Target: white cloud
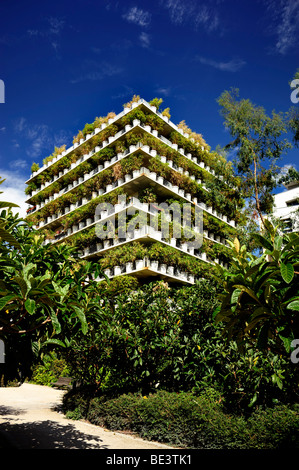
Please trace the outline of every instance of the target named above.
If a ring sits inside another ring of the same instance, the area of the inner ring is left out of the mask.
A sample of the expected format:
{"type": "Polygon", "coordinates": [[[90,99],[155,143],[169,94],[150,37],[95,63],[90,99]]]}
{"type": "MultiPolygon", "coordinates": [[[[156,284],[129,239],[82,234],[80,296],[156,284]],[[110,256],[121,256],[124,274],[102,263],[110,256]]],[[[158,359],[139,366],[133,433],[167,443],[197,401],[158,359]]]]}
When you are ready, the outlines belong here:
{"type": "Polygon", "coordinates": [[[171,87],[160,87],[155,90],[155,93],[158,93],[160,95],[169,96],[171,92],[171,87]]]}
{"type": "Polygon", "coordinates": [[[81,73],[81,74],[74,78],[69,81],[73,84],[79,83],[83,81],[98,81],[103,79],[107,77],[111,77],[120,74],[123,70],[122,68],[116,65],[107,63],[99,63],[91,61],[87,61],[90,62],[85,64],[85,68],[91,69],[91,67],[95,70],[89,70],[91,71],[81,73]]]}
{"type": "MultiPolygon", "coordinates": [[[[28,141],[28,145],[26,145],[26,154],[34,158],[41,156],[43,152],[53,144],[53,137],[52,137],[48,126],[44,124],[39,124],[33,125],[28,123],[24,116],[16,120],[14,124],[15,133],[19,136],[28,141]]],[[[14,143],[15,147],[19,145],[15,138],[14,143]]]]}
{"type": "Polygon", "coordinates": [[[210,0],[206,0],[206,2],[199,2],[192,0],[167,0],[161,1],[161,5],[168,10],[171,22],[176,25],[191,24],[195,29],[202,28],[207,32],[215,31],[220,25],[218,13],[215,7],[215,3],[210,0]]]}
{"type": "Polygon", "coordinates": [[[65,25],[65,21],[61,18],[57,17],[49,17],[44,19],[46,23],[42,29],[28,29],[27,32],[28,35],[33,38],[45,38],[50,44],[56,54],[59,47],[58,39],[63,30],[65,25]]]}
{"type": "Polygon", "coordinates": [[[297,45],[299,32],[299,0],[265,0],[265,1],[271,22],[269,28],[271,33],[276,36],[275,51],[283,55],[287,53],[292,48],[297,45]]]}
{"type": "Polygon", "coordinates": [[[147,48],[149,48],[150,44],[150,38],[149,34],[148,34],[144,32],[142,32],[139,37],[140,41],[142,47],[147,48]]]}
{"type": "Polygon", "coordinates": [[[233,59],[229,61],[225,62],[221,61],[218,61],[211,59],[198,56],[196,59],[201,63],[215,68],[222,71],[229,72],[236,72],[242,68],[246,63],[246,62],[241,59],[233,59]]]}
{"type": "Polygon", "coordinates": [[[139,8],[135,6],[128,11],[124,14],[123,13],[123,18],[129,22],[133,23],[139,25],[137,26],[145,27],[149,25],[151,21],[151,15],[150,13],[139,8]]]}
{"type": "MultiPolygon", "coordinates": [[[[13,145],[15,148],[19,148],[18,138],[22,139],[22,147],[26,148],[26,154],[32,159],[36,159],[42,157],[46,157],[45,152],[51,153],[54,149],[55,146],[60,146],[67,143],[72,137],[70,133],[62,130],[56,134],[45,124],[34,124],[30,123],[23,117],[22,117],[15,120],[14,124],[15,136],[16,138],[12,140],[13,145]]],[[[19,160],[23,166],[24,164],[24,160],[19,160]]]]}
{"type": "Polygon", "coordinates": [[[18,174],[14,171],[0,170],[0,175],[1,179],[5,179],[5,181],[0,187],[0,191],[4,192],[0,196],[0,200],[8,202],[12,202],[20,206],[17,208],[12,208],[12,212],[15,214],[19,213],[20,217],[24,218],[26,215],[26,211],[28,206],[25,202],[26,196],[24,192],[25,190],[25,182],[26,178],[20,174],[18,174]]]}
{"type": "Polygon", "coordinates": [[[14,160],[9,163],[9,167],[12,169],[16,169],[16,170],[20,169],[24,169],[28,167],[28,162],[26,160],[20,159],[16,159],[18,160],[14,160]]]}
{"type": "Polygon", "coordinates": [[[276,44],[276,48],[281,54],[285,54],[291,47],[297,43],[298,35],[296,39],[296,34],[299,30],[299,0],[288,0],[284,5],[282,9],[282,18],[277,30],[278,35],[278,39],[276,44]]]}

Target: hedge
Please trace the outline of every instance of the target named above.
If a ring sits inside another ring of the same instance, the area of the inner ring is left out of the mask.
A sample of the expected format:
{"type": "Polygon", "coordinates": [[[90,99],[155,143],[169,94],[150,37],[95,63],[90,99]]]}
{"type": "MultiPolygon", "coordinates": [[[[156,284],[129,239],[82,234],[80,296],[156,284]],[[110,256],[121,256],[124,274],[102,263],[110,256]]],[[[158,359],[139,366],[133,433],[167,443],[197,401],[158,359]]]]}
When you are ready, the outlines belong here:
{"type": "Polygon", "coordinates": [[[101,397],[90,398],[88,394],[84,395],[73,392],[69,392],[64,398],[64,409],[69,417],[77,419],[84,418],[93,424],[101,426],[114,431],[128,430],[137,434],[144,439],[156,441],[175,446],[198,449],[272,449],[299,448],[299,415],[298,410],[281,405],[270,408],[256,410],[248,419],[244,417],[226,413],[221,402],[212,400],[206,395],[197,396],[192,393],[177,393],[161,391],[145,396],[138,394],[126,394],[115,398],[101,397]]]}

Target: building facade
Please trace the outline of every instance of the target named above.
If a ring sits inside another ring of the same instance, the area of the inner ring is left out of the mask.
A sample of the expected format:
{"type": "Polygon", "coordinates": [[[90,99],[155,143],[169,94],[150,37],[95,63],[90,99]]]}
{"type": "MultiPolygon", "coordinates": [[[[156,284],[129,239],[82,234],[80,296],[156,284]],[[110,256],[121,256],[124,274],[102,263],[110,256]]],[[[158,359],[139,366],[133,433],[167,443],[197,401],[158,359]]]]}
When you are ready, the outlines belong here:
{"type": "Polygon", "coordinates": [[[289,183],[285,185],[286,190],[274,196],[274,201],[273,216],[283,222],[285,232],[299,232],[299,215],[298,211],[299,209],[299,181],[295,181],[289,183]]]}
{"type": "Polygon", "coordinates": [[[235,238],[237,225],[242,221],[241,208],[243,204],[236,179],[228,162],[216,152],[212,152],[200,134],[191,131],[183,120],[178,126],[171,122],[168,108],[160,112],[154,101],[148,102],[135,96],[119,114],[111,113],[104,117],[97,118],[74,137],[73,145],[68,148],[64,146],[45,159],[41,168],[36,164],[32,164],[32,173],[26,184],[27,202],[29,206],[26,220],[45,235],[45,243],[68,243],[76,246],[82,258],[99,262],[105,274],[112,279],[118,276],[133,276],[141,282],[161,278],[170,283],[192,285],[197,279],[211,274],[215,264],[228,265],[230,256],[227,240],[235,238]]]}

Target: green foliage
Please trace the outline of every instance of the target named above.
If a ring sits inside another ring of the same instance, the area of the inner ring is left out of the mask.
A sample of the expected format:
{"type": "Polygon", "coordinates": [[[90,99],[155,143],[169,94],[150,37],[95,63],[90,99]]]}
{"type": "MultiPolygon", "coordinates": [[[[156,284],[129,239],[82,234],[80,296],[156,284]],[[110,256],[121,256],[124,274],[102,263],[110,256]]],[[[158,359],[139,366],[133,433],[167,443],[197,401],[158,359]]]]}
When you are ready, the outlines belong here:
{"type": "Polygon", "coordinates": [[[156,98],[152,99],[149,103],[151,106],[155,106],[157,109],[158,111],[159,109],[159,108],[163,102],[163,99],[161,98],[156,98]]]}
{"type": "MultiPolygon", "coordinates": [[[[86,316],[99,302],[99,295],[97,291],[97,283],[91,279],[98,276],[100,272],[98,264],[87,263],[76,258],[73,248],[62,245],[44,245],[44,238],[29,228],[27,224],[9,211],[2,211],[1,215],[0,234],[1,238],[0,249],[0,270],[1,274],[0,289],[0,336],[6,344],[7,379],[12,379],[21,372],[24,378],[30,376],[30,367],[46,344],[66,347],[70,342],[70,337],[80,330],[82,334],[86,334],[88,327],[86,316]]],[[[11,207],[10,203],[2,203],[4,207],[11,207]]]]}
{"type": "Polygon", "coordinates": [[[240,346],[249,340],[258,347],[264,349],[268,347],[284,355],[289,354],[291,341],[299,336],[299,324],[296,311],[298,298],[298,277],[297,267],[299,263],[299,235],[294,233],[288,234],[279,234],[277,230],[269,221],[264,221],[268,232],[263,236],[259,234],[254,235],[259,244],[264,250],[263,254],[259,257],[247,252],[245,246],[241,246],[237,238],[233,244],[232,263],[232,271],[228,272],[219,267],[219,278],[223,279],[224,293],[221,298],[223,303],[215,319],[224,323],[229,338],[235,339],[240,346]]]}
{"type": "Polygon", "coordinates": [[[75,392],[69,392],[64,398],[64,407],[68,412],[68,417],[88,419],[91,423],[105,427],[113,431],[132,431],[144,438],[186,448],[205,449],[284,449],[298,448],[299,426],[299,416],[298,411],[281,405],[270,408],[257,410],[247,421],[244,417],[228,414],[224,409],[218,394],[210,390],[210,396],[205,393],[199,395],[184,392],[178,393],[159,391],[153,394],[143,395],[139,393],[122,395],[112,399],[106,396],[92,398],[75,392]]]}
{"type": "Polygon", "coordinates": [[[34,163],[33,161],[31,168],[31,173],[35,172],[39,170],[39,165],[38,163],[34,163]]]}
{"type": "Polygon", "coordinates": [[[41,363],[33,367],[31,382],[41,385],[50,386],[54,382],[60,377],[68,377],[69,373],[67,365],[63,359],[59,359],[55,353],[51,353],[44,356],[41,363]]]}
{"type": "Polygon", "coordinates": [[[239,100],[239,89],[233,89],[232,90],[223,92],[218,100],[219,105],[221,106],[221,113],[224,118],[224,125],[230,131],[233,141],[226,146],[227,149],[236,149],[235,167],[238,175],[242,178],[242,189],[244,194],[250,201],[254,201],[254,208],[263,222],[263,212],[270,213],[273,205],[273,198],[271,193],[277,184],[277,177],[279,170],[277,163],[279,159],[285,150],[291,147],[290,143],[282,137],[287,133],[287,125],[284,117],[280,114],[273,112],[271,117],[267,115],[264,109],[251,103],[248,99],[239,100]]]}

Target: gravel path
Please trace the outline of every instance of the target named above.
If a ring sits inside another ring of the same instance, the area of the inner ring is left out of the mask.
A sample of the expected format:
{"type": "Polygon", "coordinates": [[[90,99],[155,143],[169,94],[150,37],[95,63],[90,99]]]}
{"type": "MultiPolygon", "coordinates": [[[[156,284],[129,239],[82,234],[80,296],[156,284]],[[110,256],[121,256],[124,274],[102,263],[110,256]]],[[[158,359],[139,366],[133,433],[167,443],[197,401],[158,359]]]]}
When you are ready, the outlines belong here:
{"type": "Polygon", "coordinates": [[[135,449],[171,449],[171,447],[158,443],[145,441],[141,439],[120,433],[108,431],[103,428],[85,422],[66,419],[64,415],[53,409],[60,406],[64,391],[47,387],[30,384],[24,384],[19,387],[0,387],[0,434],[8,444],[17,449],[135,449]]]}

